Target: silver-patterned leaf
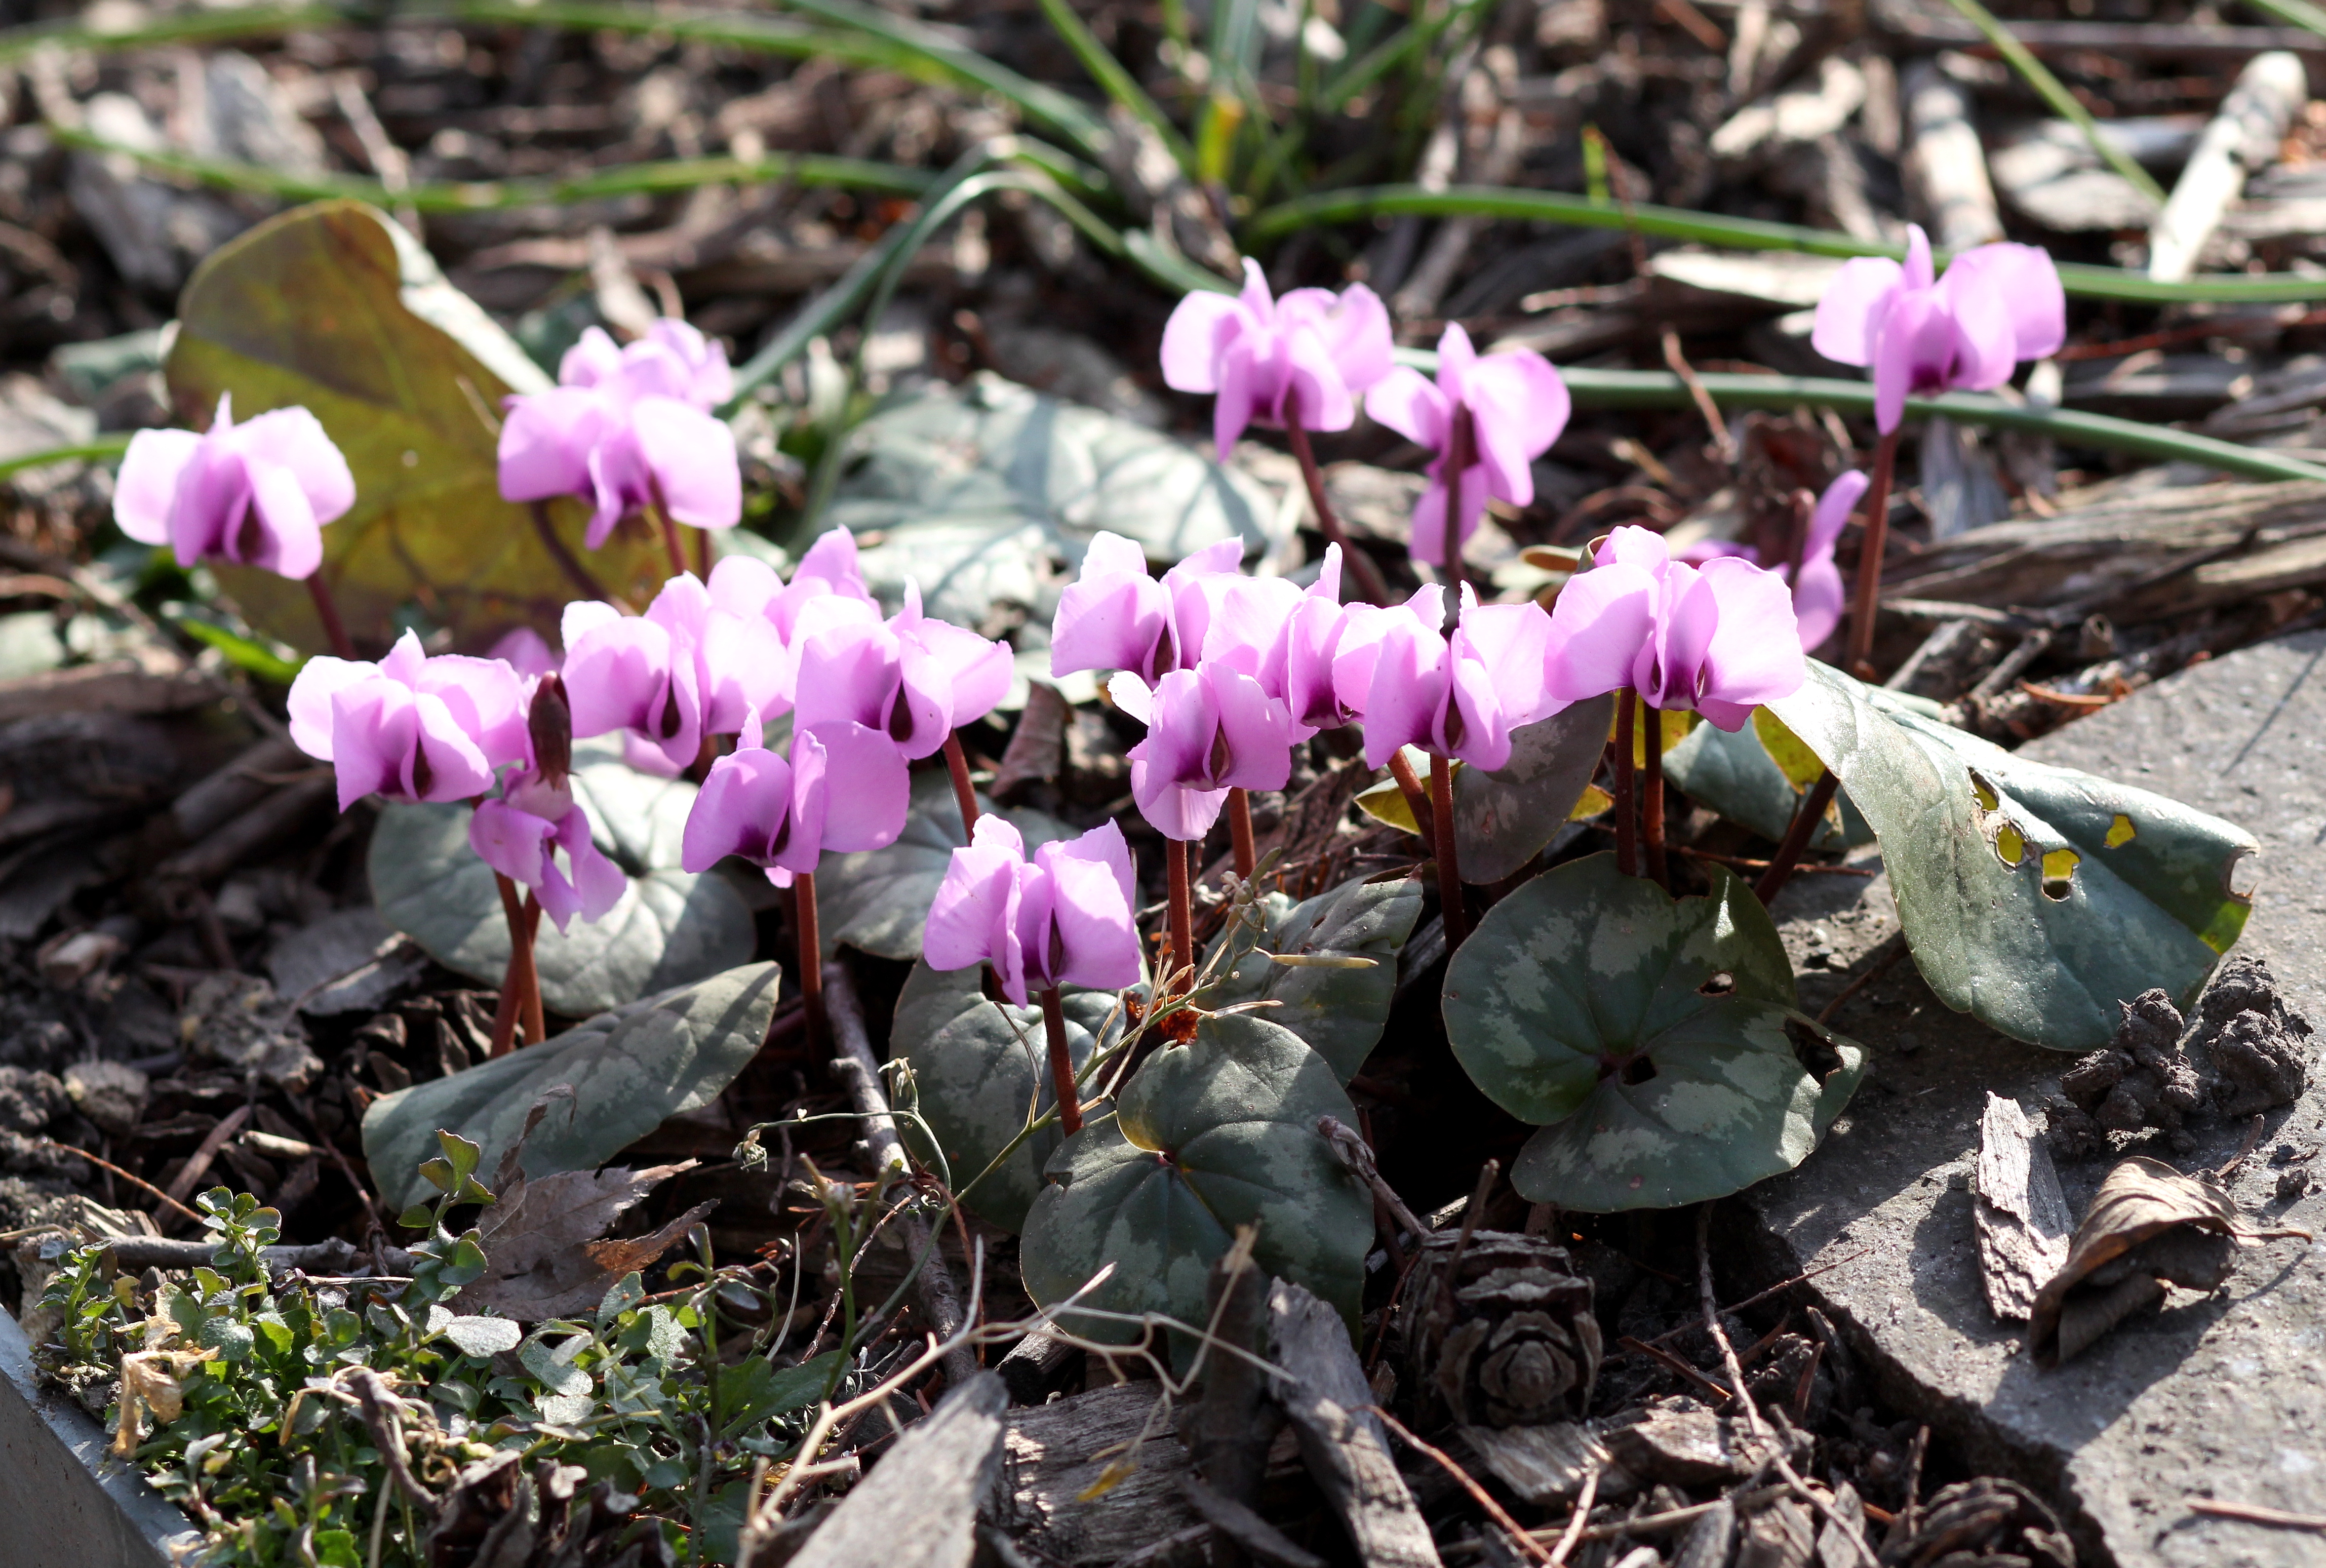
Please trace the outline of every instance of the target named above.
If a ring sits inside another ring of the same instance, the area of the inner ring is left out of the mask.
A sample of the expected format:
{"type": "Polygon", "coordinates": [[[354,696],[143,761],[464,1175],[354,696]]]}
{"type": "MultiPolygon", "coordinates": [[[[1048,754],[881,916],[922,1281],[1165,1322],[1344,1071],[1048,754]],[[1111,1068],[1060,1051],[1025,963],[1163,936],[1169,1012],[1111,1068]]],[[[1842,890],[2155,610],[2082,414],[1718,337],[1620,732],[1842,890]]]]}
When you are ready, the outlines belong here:
{"type": "Polygon", "coordinates": [[[1420,880],[1410,875],[1375,882],[1362,876],[1299,903],[1275,891],[1262,896],[1257,910],[1264,923],[1261,929],[1240,924],[1223,931],[1205,957],[1207,963],[1227,945],[1236,956],[1204,1003],[1214,1009],[1259,1001],[1274,1003],[1263,1013],[1268,1021],[1290,1030],[1323,1056],[1344,1085],[1358,1069],[1380,1037],[1396,991],[1397,954],[1410,938],[1423,904],[1420,880]],[[1271,953],[1337,960],[1371,958],[1370,967],[1280,965],[1265,955],[1271,953]]]}
{"type": "Polygon", "coordinates": [[[1455,770],[1456,841],[1463,881],[1475,884],[1496,882],[1523,869],[1566,823],[1592,779],[1604,752],[1614,711],[1612,695],[1577,702],[1544,720],[1512,732],[1512,750],[1507,765],[1492,772],[1465,767],[1455,770]]]}

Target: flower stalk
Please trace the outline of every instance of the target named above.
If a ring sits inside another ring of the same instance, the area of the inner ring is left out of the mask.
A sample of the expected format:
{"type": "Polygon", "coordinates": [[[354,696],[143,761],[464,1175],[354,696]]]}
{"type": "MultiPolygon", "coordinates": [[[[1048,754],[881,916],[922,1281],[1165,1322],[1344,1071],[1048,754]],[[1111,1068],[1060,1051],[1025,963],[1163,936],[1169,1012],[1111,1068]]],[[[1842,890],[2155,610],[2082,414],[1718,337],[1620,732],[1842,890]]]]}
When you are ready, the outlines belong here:
{"type": "Polygon", "coordinates": [[[1634,794],[1634,738],[1638,702],[1635,691],[1628,687],[1618,690],[1613,777],[1614,814],[1616,832],[1618,869],[1625,875],[1639,874],[1634,794]]]}
{"type": "Polygon", "coordinates": [[[1044,1019],[1049,1063],[1061,1130],[1070,1137],[1082,1127],[1078,1089],[1067,1041],[1061,995],[1058,988],[1053,985],[1039,992],[1039,1001],[1044,1019]]]}
{"type": "Polygon", "coordinates": [[[337,609],[333,596],[320,566],[306,578],[311,596],[333,656],[345,660],[354,661],[358,656],[344,623],[337,609]]]}
{"type": "Polygon", "coordinates": [[[956,731],[948,731],[943,748],[949,776],[962,819],[964,842],[972,837],[980,813],[967,760],[956,731]]]}
{"type": "Polygon", "coordinates": [[[1442,913],[1449,952],[1458,947],[1468,933],[1468,922],[1460,874],[1453,817],[1454,791],[1451,761],[1443,755],[1432,754],[1430,792],[1433,807],[1433,829],[1442,913]]]}
{"type": "Polygon", "coordinates": [[[1436,856],[1436,835],[1434,809],[1427,790],[1401,750],[1391,753],[1387,763],[1388,770],[1399,789],[1428,855],[1436,856]]]}
{"type": "Polygon", "coordinates": [[[1188,859],[1195,846],[1186,841],[1165,839],[1168,891],[1168,928],[1171,955],[1167,966],[1166,983],[1184,970],[1192,973],[1196,961],[1188,859]]]}
{"type": "Polygon", "coordinates": [[[793,920],[795,928],[799,974],[807,1033],[812,1044],[829,1041],[823,991],[821,943],[814,873],[797,873],[794,879],[793,920]]]}
{"type": "Polygon", "coordinates": [[[1284,424],[1289,443],[1298,464],[1320,531],[1330,544],[1340,546],[1343,561],[1354,577],[1358,598],[1376,606],[1391,602],[1390,589],[1377,564],[1368,555],[1354,547],[1330,502],[1307,429],[1302,422],[1298,391],[1287,393],[1284,407],[1284,424]]]}
{"type": "Polygon", "coordinates": [[[507,1054],[522,1036],[523,1044],[536,1044],[545,1037],[545,1022],[534,949],[541,906],[529,892],[520,901],[515,882],[507,874],[496,872],[496,881],[510,940],[510,956],[505,974],[488,1053],[492,1058],[507,1054]]]}
{"type": "Polygon", "coordinates": [[[1670,890],[1665,839],[1665,794],[1661,754],[1662,729],[1660,712],[1643,714],[1646,723],[1643,751],[1643,776],[1641,781],[1642,812],[1642,832],[1648,878],[1670,890]]]}
{"type": "Polygon", "coordinates": [[[1850,673],[1862,680],[1872,680],[1874,673],[1870,659],[1886,544],[1888,510],[1897,451],[1903,425],[1881,434],[1867,499],[1867,507],[1850,629],[1847,664],[1850,673]]]}
{"type": "Polygon", "coordinates": [[[1256,864],[1256,844],[1251,811],[1248,790],[1238,786],[1230,789],[1227,805],[1231,833],[1233,861],[1235,875],[1241,880],[1249,880],[1253,874],[1256,864]]]}

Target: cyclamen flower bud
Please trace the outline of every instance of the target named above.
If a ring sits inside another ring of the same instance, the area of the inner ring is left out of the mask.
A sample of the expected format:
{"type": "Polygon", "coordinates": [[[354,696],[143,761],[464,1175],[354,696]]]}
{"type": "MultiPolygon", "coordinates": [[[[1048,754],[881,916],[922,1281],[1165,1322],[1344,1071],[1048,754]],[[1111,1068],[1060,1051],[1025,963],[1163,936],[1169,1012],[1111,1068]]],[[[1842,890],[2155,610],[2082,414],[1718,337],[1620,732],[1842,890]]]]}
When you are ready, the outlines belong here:
{"type": "Polygon", "coordinates": [[[534,752],[535,771],[552,789],[562,789],[571,770],[572,714],[560,674],[552,673],[542,676],[534,692],[527,716],[527,728],[534,752]]]}

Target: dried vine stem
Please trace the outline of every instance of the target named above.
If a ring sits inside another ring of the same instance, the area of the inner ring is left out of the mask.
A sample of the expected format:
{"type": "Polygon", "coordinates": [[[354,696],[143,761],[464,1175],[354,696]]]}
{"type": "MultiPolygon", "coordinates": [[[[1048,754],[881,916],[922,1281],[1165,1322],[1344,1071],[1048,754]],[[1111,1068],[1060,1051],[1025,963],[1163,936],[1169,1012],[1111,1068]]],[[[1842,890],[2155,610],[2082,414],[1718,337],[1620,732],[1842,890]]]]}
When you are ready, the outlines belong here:
{"type": "MultiPolygon", "coordinates": [[[[823,997],[834,1047],[833,1072],[846,1087],[877,1166],[892,1166],[903,1171],[911,1169],[880,1081],[879,1064],[872,1054],[861,1007],[845,967],[836,963],[824,966],[823,997]]],[[[908,1255],[927,1255],[918,1283],[921,1304],[934,1330],[952,1346],[943,1359],[948,1386],[960,1386],[978,1369],[972,1349],[962,1337],[965,1321],[954,1280],[924,1221],[916,1215],[903,1213],[897,1218],[908,1255]]]]}

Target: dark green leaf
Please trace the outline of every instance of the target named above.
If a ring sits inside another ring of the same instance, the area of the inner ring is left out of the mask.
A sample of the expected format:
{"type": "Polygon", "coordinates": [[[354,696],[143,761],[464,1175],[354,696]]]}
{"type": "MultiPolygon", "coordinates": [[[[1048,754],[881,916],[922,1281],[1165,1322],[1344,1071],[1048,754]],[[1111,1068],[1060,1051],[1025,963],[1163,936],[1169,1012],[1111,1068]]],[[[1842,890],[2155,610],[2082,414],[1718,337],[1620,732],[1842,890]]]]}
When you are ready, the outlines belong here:
{"type": "Polygon", "coordinates": [[[1251,550],[1261,546],[1270,502],[1257,483],[1184,443],[1124,419],[1050,397],[987,375],[959,389],[942,389],[892,405],[858,425],[847,437],[846,469],[827,514],[830,521],[881,537],[861,555],[866,578],[885,600],[895,601],[908,575],[919,581],[928,612],[973,628],[987,624],[999,606],[1036,611],[1055,589],[1057,564],[1077,565],[1090,535],[1103,528],[1138,540],[1153,560],[1169,562],[1222,538],[1241,537],[1251,550]]]}
{"type": "Polygon", "coordinates": [[[720,1405],[730,1418],[721,1435],[727,1438],[777,1416],[809,1408],[823,1396],[843,1362],[842,1352],[835,1349],[788,1368],[775,1368],[764,1356],[755,1356],[738,1365],[722,1368],[720,1373],[720,1405]]]}
{"type": "Polygon", "coordinates": [[[426,1189],[412,1173],[441,1127],[459,1129],[480,1146],[491,1165],[516,1141],[531,1105],[556,1085],[571,1086],[574,1097],[554,1104],[525,1143],[522,1168],[528,1180],[563,1171],[595,1169],[672,1115],[711,1103],[757,1053],[773,1012],[779,973],[773,963],[745,966],[609,1013],[544,1042],[383,1097],[370,1106],[362,1124],[365,1158],[391,1206],[425,1198],[426,1189]]]}
{"type": "MultiPolygon", "coordinates": [[[[1115,1272],[1084,1304],[1125,1313],[1158,1312],[1188,1325],[1205,1321],[1205,1275],[1242,1224],[1258,1225],[1255,1259],[1268,1273],[1310,1288],[1355,1322],[1364,1254],[1372,1235],[1372,1200],[1315,1130],[1322,1115],[1350,1122],[1355,1114],[1327,1063],[1289,1031],[1249,1013],[1204,1020],[1192,1044],[1165,1047],[1142,1066],[1122,1094],[1115,1118],[1087,1125],[1053,1154],[1046,1172],[1056,1183],[1044,1189],[1029,1214],[1020,1249],[1025,1283],[1036,1302],[1050,1305],[1071,1295],[1109,1263],[1115,1272]]],[[[1140,1337],[1136,1326],[1069,1318],[1065,1326],[1096,1339],[1121,1342],[1140,1337]]]]}
{"type": "Polygon", "coordinates": [[[1840,1063],[1820,1079],[1803,1066],[1787,1028],[1809,1022],[1797,1011],[1790,966],[1768,915],[1740,880],[1713,865],[1711,895],[1676,900],[1647,879],[1623,875],[1605,853],[1559,865],[1528,882],[1492,909],[1453,958],[1442,998],[1453,1050],[1481,1090],[1512,1115],[1542,1125],[1512,1167],[1513,1184],[1529,1199],[1591,1212],[1670,1206],[1716,1199],[1799,1164],[1846,1103],[1864,1069],[1861,1050],[1844,1040],[1827,1038],[1840,1063]]]}
{"type": "Polygon", "coordinates": [[[2187,1003],[2243,928],[2251,899],[2231,890],[2233,869],[2259,845],[2238,826],[2142,789],[2031,761],[1928,718],[1825,666],[1813,663],[1802,689],[1769,707],[1838,773],[1878,835],[1903,928],[1922,973],[1941,1000],[2018,1039],[2059,1050],[2089,1051],[2113,1037],[2120,1003],[2159,985],[2187,1003]]]}
{"type": "MultiPolygon", "coordinates": [[[[589,813],[598,845],[628,873],[632,885],[609,914],[594,924],[577,919],[563,935],[544,919],[536,935],[535,957],[546,1007],[567,1016],[586,1016],[745,963],[756,947],[754,919],[740,894],[719,874],[691,875],[679,868],[680,844],[697,787],[684,779],[660,779],[626,766],[608,744],[576,747],[573,797],[589,813]]],[[[382,918],[408,935],[446,968],[498,986],[508,959],[507,929],[494,874],[467,842],[470,810],[461,804],[386,806],[372,836],[368,863],[375,900],[382,918]]]]}
{"type": "MultiPolygon", "coordinates": [[[[1001,1165],[977,1180],[1032,1118],[1054,1105],[1044,1022],[1038,1007],[1021,1008],[984,997],[980,968],[939,972],[916,961],[896,1006],[889,1052],[911,1061],[922,1114],[935,1131],[957,1190],[972,1211],[1008,1230],[1019,1229],[1042,1184],[1042,1167],[1061,1139],[1054,1124],[1030,1135],[1001,1165]]],[[[1116,1001],[1112,994],[1073,990],[1062,996],[1071,1057],[1078,1069],[1086,1062],[1116,1001]]]]}
{"type": "MultiPolygon", "coordinates": [[[[845,945],[879,957],[912,962],[919,957],[926,916],[950,863],[953,849],[966,845],[960,811],[944,770],[928,767],[914,775],[910,816],[898,841],[883,849],[824,856],[815,875],[822,943],[828,958],[845,945]]],[[[997,812],[1019,829],[1028,855],[1042,844],[1073,835],[1074,829],[1053,817],[1025,807],[997,812]]],[[[981,811],[996,812],[994,806],[980,798],[981,811]]]]}
{"type": "Polygon", "coordinates": [[[1203,1000],[1211,1009],[1259,1001],[1274,1002],[1261,1016],[1292,1031],[1324,1057],[1344,1085],[1357,1071],[1381,1035],[1395,993],[1398,953],[1410,935],[1423,903],[1419,878],[1400,876],[1377,882],[1361,877],[1298,904],[1283,893],[1265,893],[1255,910],[1265,924],[1259,931],[1241,923],[1223,931],[1206,955],[1207,963],[1228,942],[1238,956],[1218,971],[1222,983],[1203,1000]],[[1321,958],[1327,964],[1287,966],[1270,960],[1270,953],[1321,958]],[[1337,966],[1332,960],[1372,958],[1370,967],[1337,966]]]}
{"type": "Polygon", "coordinates": [[[1466,767],[1455,770],[1456,838],[1462,879],[1475,885],[1500,882],[1525,867],[1566,822],[1591,779],[1605,750],[1614,709],[1612,695],[1581,701],[1546,719],[1512,732],[1512,754],[1504,768],[1492,772],[1466,767]]]}

